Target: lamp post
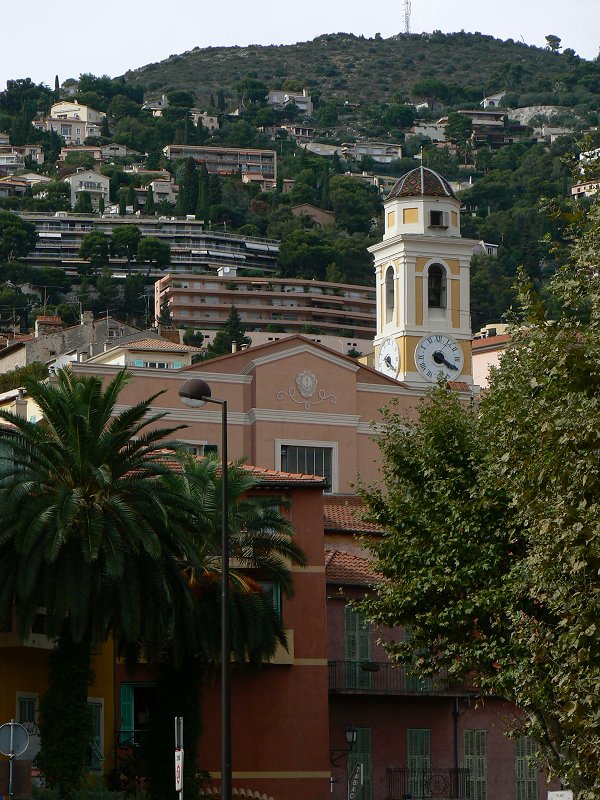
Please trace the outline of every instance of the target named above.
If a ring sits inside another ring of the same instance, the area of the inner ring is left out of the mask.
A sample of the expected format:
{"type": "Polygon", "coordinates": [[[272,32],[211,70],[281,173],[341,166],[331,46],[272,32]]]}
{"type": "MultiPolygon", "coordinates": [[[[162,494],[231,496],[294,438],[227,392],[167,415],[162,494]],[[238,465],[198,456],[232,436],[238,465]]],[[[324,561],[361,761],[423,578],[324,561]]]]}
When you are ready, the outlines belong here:
{"type": "Polygon", "coordinates": [[[332,766],[337,766],[341,760],[352,752],[356,743],[358,731],[354,725],[350,725],[345,728],[345,733],[347,745],[347,749],[338,749],[330,751],[330,762],[332,766]]]}
{"type": "Polygon", "coordinates": [[[183,403],[193,408],[199,408],[210,402],[220,406],[222,415],[221,428],[221,476],[222,480],[221,503],[221,554],[222,566],[221,609],[221,722],[222,726],[221,749],[221,800],[232,800],[231,725],[230,653],[229,565],[228,495],[227,416],[227,401],[211,397],[211,390],[208,384],[200,378],[190,378],[179,388],[179,396],[183,403]]]}

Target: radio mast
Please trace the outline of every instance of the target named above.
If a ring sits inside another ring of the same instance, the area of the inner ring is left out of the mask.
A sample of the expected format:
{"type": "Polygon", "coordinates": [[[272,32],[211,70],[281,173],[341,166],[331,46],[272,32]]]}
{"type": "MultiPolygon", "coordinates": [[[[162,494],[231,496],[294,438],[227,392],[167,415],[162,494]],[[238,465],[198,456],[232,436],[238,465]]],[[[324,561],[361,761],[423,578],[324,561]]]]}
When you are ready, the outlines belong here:
{"type": "Polygon", "coordinates": [[[409,35],[410,31],[410,26],[411,4],[411,0],[404,0],[404,33],[409,35]]]}

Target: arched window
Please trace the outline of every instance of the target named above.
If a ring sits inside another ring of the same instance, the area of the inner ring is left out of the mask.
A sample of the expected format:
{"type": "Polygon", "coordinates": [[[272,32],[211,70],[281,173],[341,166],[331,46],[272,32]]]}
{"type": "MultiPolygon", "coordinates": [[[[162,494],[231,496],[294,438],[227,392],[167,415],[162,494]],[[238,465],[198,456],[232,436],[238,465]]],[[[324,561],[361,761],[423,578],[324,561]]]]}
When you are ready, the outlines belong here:
{"type": "Polygon", "coordinates": [[[446,270],[441,264],[433,264],[429,267],[428,274],[428,304],[429,308],[446,308],[446,270]]]}
{"type": "Polygon", "coordinates": [[[385,298],[386,322],[391,322],[393,317],[394,304],[395,300],[394,293],[394,268],[390,266],[386,269],[385,280],[385,298]]]}

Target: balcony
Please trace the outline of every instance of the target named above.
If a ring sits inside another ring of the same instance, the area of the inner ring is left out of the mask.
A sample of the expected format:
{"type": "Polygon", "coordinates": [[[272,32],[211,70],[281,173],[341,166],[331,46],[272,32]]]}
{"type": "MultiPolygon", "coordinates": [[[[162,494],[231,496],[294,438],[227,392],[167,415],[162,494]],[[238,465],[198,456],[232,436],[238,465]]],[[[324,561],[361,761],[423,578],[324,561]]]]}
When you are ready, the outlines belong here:
{"type": "Polygon", "coordinates": [[[470,800],[470,778],[468,769],[438,769],[434,768],[420,769],[411,769],[407,767],[387,768],[388,784],[387,800],[404,800],[408,798],[415,800],[470,800]]]}
{"type": "Polygon", "coordinates": [[[418,678],[406,665],[393,665],[388,662],[329,661],[329,692],[334,693],[384,695],[432,695],[459,696],[477,693],[475,689],[463,681],[459,681],[448,677],[447,670],[443,670],[434,677],[427,679],[418,678]]]}

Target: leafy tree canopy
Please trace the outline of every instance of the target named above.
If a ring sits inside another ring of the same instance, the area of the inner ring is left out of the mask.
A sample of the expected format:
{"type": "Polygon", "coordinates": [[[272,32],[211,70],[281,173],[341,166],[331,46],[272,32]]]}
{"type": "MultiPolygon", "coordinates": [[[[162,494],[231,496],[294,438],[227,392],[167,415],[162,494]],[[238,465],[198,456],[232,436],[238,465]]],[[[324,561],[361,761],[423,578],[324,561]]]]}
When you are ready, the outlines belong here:
{"type": "Polygon", "coordinates": [[[9,262],[27,255],[34,248],[38,238],[38,234],[33,224],[23,220],[15,214],[7,211],[0,211],[0,263],[9,262]]]}

